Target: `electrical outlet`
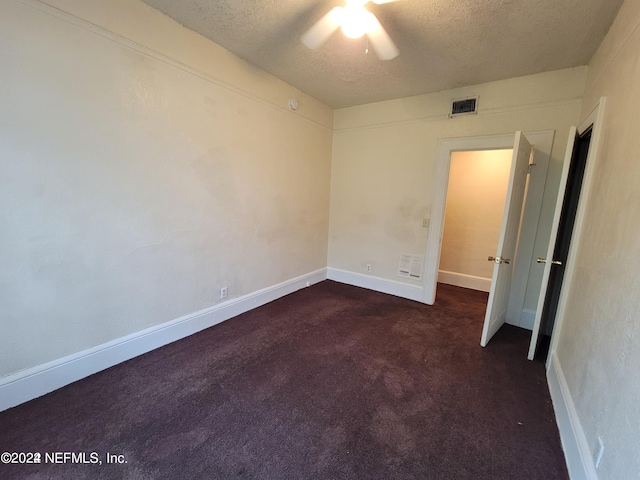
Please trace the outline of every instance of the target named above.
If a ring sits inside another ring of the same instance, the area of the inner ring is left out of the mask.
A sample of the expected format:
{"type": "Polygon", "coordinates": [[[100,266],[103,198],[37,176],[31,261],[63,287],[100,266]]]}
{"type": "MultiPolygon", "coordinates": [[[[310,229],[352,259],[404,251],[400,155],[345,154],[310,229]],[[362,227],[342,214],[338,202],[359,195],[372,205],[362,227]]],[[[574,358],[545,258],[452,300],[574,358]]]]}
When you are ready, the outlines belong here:
{"type": "Polygon", "coordinates": [[[372,272],[372,266],[371,264],[367,264],[366,267],[366,271],[368,272],[372,272]]]}
{"type": "Polygon", "coordinates": [[[220,290],[220,299],[223,299],[227,297],[228,293],[228,287],[222,287],[220,290]]]}
{"type": "Polygon", "coordinates": [[[601,463],[604,451],[604,445],[601,437],[598,437],[596,447],[593,453],[595,468],[598,469],[601,463]]]}

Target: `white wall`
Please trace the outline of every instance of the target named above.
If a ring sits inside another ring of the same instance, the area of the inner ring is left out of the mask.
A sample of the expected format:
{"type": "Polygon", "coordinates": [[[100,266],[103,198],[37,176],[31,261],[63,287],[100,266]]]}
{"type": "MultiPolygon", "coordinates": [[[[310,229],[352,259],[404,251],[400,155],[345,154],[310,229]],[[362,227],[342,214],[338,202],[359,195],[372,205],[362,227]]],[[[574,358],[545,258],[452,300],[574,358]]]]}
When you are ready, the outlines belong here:
{"type": "Polygon", "coordinates": [[[496,253],[507,190],[513,150],[506,150],[452,152],[446,202],[445,220],[439,269],[448,272],[487,279],[490,284],[494,264],[487,261],[487,257],[496,253]]]}
{"type": "Polygon", "coordinates": [[[326,267],[333,110],[261,71],[141,3],[127,0],[93,1],[49,0],[50,6],[31,0],[6,0],[0,6],[0,233],[0,377],[40,365],[215,305],[222,286],[228,286],[231,299],[326,267]],[[301,107],[295,114],[286,107],[289,96],[297,96],[301,107]]]}
{"type": "MultiPolygon", "coordinates": [[[[329,267],[365,275],[365,264],[373,264],[373,275],[384,280],[402,282],[420,286],[421,282],[396,277],[399,254],[426,254],[428,229],[422,227],[422,218],[430,216],[434,191],[434,181],[439,139],[504,134],[521,130],[529,132],[554,129],[556,134],[550,162],[540,225],[533,254],[544,257],[569,127],[577,123],[586,75],[586,66],[480,85],[449,91],[337,110],[335,114],[333,149],[329,254],[329,267]],[[478,114],[448,119],[451,99],[480,95],[478,114]]],[[[542,272],[540,265],[533,265],[530,278],[531,292],[527,291],[525,308],[535,309],[542,272]]]]}
{"type": "Polygon", "coordinates": [[[603,95],[607,98],[601,149],[595,164],[594,178],[586,212],[584,227],[579,239],[574,280],[569,287],[566,312],[561,324],[556,353],[590,451],[594,452],[598,436],[602,437],[606,449],[598,475],[601,480],[640,479],[640,207],[640,124],[637,119],[640,108],[640,1],[626,0],[607,36],[590,63],[582,114],[584,119],[603,95]]]}
{"type": "MultiPolygon", "coordinates": [[[[601,94],[609,97],[604,146],[579,255],[579,273],[571,287],[566,318],[561,328],[557,353],[590,448],[601,434],[607,447],[599,474],[602,479],[637,478],[640,468],[636,445],[640,444],[640,388],[639,259],[638,167],[639,135],[635,114],[640,110],[640,4],[628,0],[590,67],[584,106],[580,114],[586,71],[584,67],[336,111],[334,123],[332,110],[138,2],[125,0],[49,0],[52,9],[32,0],[7,0],[0,5],[0,245],[0,376],[7,376],[116,339],[219,303],[219,288],[227,285],[233,298],[326,266],[362,273],[367,262],[374,265],[374,275],[396,281],[398,253],[425,254],[428,231],[421,222],[430,213],[438,139],[552,129],[557,130],[534,256],[545,256],[549,222],[569,127],[587,114],[601,94]],[[449,120],[446,116],[451,98],[480,94],[480,114],[449,120]],[[332,180],[329,259],[327,255],[329,176],[332,180]],[[295,114],[285,108],[289,96],[298,97],[301,107],[295,114]]],[[[536,290],[528,291],[525,308],[535,308],[536,290]]],[[[540,276],[534,266],[530,283],[540,276]]]]}

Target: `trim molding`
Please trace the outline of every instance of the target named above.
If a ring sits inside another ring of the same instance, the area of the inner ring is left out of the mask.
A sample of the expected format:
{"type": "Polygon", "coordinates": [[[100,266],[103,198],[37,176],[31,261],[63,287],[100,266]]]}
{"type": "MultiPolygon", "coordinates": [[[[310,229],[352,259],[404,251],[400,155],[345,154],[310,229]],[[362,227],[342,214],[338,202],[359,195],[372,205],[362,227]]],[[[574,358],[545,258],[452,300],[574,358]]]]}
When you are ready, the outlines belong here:
{"type": "Polygon", "coordinates": [[[0,412],[46,394],[71,383],[145,353],[186,337],[308,286],[327,279],[327,269],[323,268],[286,281],[230,300],[208,308],[74,354],[10,375],[0,379],[0,412]]]}
{"type": "MultiPolygon", "coordinates": [[[[198,78],[280,112],[289,115],[291,114],[289,108],[278,104],[254,94],[231,83],[219,77],[200,69],[186,64],[177,59],[134,41],[121,35],[61,9],[38,0],[15,0],[16,2],[69,23],[128,48],[153,59],[157,60],[198,78]]],[[[308,117],[301,113],[297,113],[294,117],[332,132],[332,127],[308,117]]]]}
{"type": "Polygon", "coordinates": [[[352,272],[344,270],[332,268],[327,268],[327,279],[336,281],[342,283],[393,295],[404,298],[421,302],[423,297],[423,287],[419,285],[415,285],[352,272]]]}
{"type": "MultiPolygon", "coordinates": [[[[442,240],[451,155],[455,151],[465,151],[506,148],[514,148],[515,132],[510,134],[440,139],[438,149],[431,214],[431,219],[424,265],[424,303],[431,304],[435,303],[442,240]]],[[[548,165],[551,148],[555,134],[554,130],[547,131],[523,132],[524,136],[535,146],[534,162],[539,163],[543,171],[539,171],[534,181],[530,181],[526,205],[521,217],[523,233],[536,232],[546,179],[546,169],[548,165]]],[[[508,312],[512,318],[518,317],[524,305],[524,299],[526,291],[526,280],[529,275],[534,244],[533,240],[525,240],[519,245],[514,266],[514,286],[510,295],[508,312]]],[[[526,238],[533,238],[530,233],[526,238]]]]}
{"type": "MultiPolygon", "coordinates": [[[[422,116],[408,119],[399,119],[383,122],[339,127],[334,129],[335,134],[345,133],[383,128],[421,125],[427,123],[441,121],[446,121],[450,119],[448,112],[445,112],[426,116],[422,116]]],[[[582,99],[572,99],[549,101],[530,104],[520,104],[503,107],[493,107],[479,110],[477,116],[490,115],[494,115],[519,111],[525,111],[529,110],[562,107],[570,105],[579,105],[582,101],[582,99]]],[[[408,98],[415,98],[434,94],[425,94],[408,98]]],[[[453,93],[449,96],[456,96],[453,93]]],[[[455,91],[445,91],[449,93],[455,91]]],[[[451,107],[448,103],[446,107],[451,107]]]]}
{"type": "Polygon", "coordinates": [[[444,228],[444,221],[446,201],[446,195],[448,186],[451,151],[462,151],[507,148],[513,148],[515,131],[510,134],[442,139],[439,142],[436,164],[430,225],[423,272],[424,284],[424,294],[423,301],[428,304],[435,304],[438,273],[440,261],[441,245],[444,228]]]}
{"type": "Polygon", "coordinates": [[[547,375],[547,379],[553,405],[570,478],[574,480],[598,480],[597,474],[588,443],[581,424],[558,358],[555,353],[552,353],[547,375]]]}
{"type": "Polygon", "coordinates": [[[442,283],[486,292],[490,292],[491,278],[488,278],[471,275],[443,270],[438,270],[438,283],[442,283]]]}
{"type": "Polygon", "coordinates": [[[528,309],[523,309],[520,317],[520,321],[518,326],[525,329],[532,330],[535,322],[536,311],[528,309]]]}
{"type": "MultiPolygon", "coordinates": [[[[593,130],[589,150],[587,155],[586,164],[577,211],[576,212],[572,236],[566,263],[567,267],[565,271],[556,313],[555,322],[551,339],[550,352],[552,353],[556,351],[567,309],[569,293],[573,284],[574,277],[577,273],[576,260],[583,235],[587,206],[590,202],[596,168],[602,160],[600,156],[603,142],[604,119],[607,101],[605,97],[601,97],[598,103],[584,121],[578,126],[577,131],[580,135],[591,126],[593,130]]],[[[532,359],[533,344],[530,349],[529,355],[532,359]]],[[[553,256],[548,254],[547,259],[553,256]]],[[[552,246],[555,242],[549,242],[552,246]]]]}

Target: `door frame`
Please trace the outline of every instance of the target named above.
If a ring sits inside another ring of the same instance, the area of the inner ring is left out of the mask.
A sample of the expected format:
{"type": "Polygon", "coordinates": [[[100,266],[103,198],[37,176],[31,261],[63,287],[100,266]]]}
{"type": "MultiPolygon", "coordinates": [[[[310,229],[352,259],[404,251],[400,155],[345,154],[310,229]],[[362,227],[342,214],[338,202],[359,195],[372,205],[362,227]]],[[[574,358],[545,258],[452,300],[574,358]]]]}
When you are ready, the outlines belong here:
{"type": "MultiPolygon", "coordinates": [[[[430,224],[424,270],[423,302],[431,305],[435,302],[444,222],[451,156],[451,152],[464,151],[512,149],[516,132],[509,134],[473,137],[460,137],[440,140],[437,159],[430,224]]],[[[537,227],[541,209],[547,170],[554,138],[555,130],[524,132],[525,137],[535,146],[533,161],[537,170],[535,185],[530,182],[523,218],[523,231],[527,228],[527,233],[523,234],[519,247],[519,257],[528,261],[516,260],[514,267],[514,282],[512,286],[513,297],[510,298],[521,312],[523,308],[527,282],[532,265],[533,252],[537,227]]],[[[509,323],[514,323],[512,319],[509,323]]]]}
{"type": "MultiPolygon", "coordinates": [[[[577,128],[577,134],[582,135],[588,128],[592,127],[592,135],[586,162],[586,168],[584,174],[572,235],[563,281],[558,302],[548,355],[546,362],[547,372],[551,367],[552,359],[557,349],[559,336],[565,316],[568,296],[577,270],[575,262],[581,241],[586,211],[592,189],[594,174],[601,144],[606,102],[606,97],[601,97],[593,109],[577,128]]],[[[540,298],[544,300],[542,293],[540,291],[540,298]]],[[[558,195],[564,195],[564,192],[558,192],[558,195]]],[[[542,308],[539,300],[538,308],[542,308]]]]}

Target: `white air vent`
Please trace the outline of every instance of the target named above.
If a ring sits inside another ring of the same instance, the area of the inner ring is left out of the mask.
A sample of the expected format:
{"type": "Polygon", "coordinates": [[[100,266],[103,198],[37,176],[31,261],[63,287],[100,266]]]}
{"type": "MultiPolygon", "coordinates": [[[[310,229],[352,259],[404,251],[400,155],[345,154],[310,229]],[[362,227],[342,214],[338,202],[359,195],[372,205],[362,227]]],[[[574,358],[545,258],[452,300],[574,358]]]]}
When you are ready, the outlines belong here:
{"type": "Polygon", "coordinates": [[[469,97],[463,99],[453,100],[450,118],[462,115],[477,114],[477,103],[478,97],[469,97]]]}

